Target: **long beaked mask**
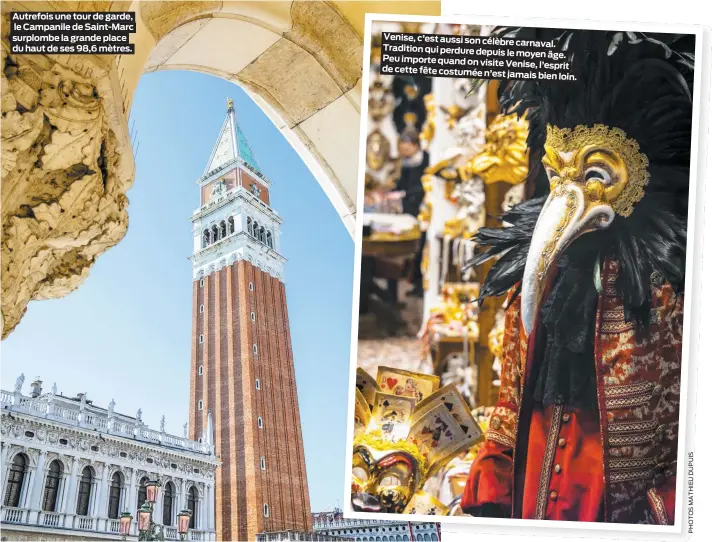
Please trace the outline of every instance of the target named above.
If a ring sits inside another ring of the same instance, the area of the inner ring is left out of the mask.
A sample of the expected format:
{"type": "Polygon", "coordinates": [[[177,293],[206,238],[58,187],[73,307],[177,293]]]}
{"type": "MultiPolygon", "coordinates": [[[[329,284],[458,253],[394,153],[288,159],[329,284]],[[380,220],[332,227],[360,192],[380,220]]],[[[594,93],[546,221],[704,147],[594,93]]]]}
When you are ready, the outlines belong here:
{"type": "Polygon", "coordinates": [[[522,323],[527,336],[532,332],[536,316],[556,262],[569,245],[583,234],[608,228],[616,215],[628,217],[642,197],[649,178],[647,157],[639,151],[638,143],[619,129],[598,124],[590,127],[580,125],[573,129],[562,129],[549,125],[542,163],[549,179],[550,193],[537,220],[526,261],[522,283],[522,323]]]}

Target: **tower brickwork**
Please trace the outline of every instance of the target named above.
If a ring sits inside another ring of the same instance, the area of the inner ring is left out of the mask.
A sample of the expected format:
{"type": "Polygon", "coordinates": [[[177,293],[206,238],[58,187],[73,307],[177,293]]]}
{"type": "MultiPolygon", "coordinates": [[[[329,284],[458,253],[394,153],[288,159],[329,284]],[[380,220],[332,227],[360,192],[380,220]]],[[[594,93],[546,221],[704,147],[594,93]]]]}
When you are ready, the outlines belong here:
{"type": "Polygon", "coordinates": [[[234,108],[229,101],[227,116],[205,172],[199,181],[201,205],[192,217],[194,241],[193,264],[193,319],[189,424],[191,436],[196,439],[207,433],[208,413],[212,413],[216,451],[221,462],[216,472],[215,499],[217,538],[223,540],[253,540],[260,531],[311,531],[311,515],[283,272],[284,259],[279,252],[280,219],[269,203],[270,182],[263,174],[236,120],[234,108]]]}

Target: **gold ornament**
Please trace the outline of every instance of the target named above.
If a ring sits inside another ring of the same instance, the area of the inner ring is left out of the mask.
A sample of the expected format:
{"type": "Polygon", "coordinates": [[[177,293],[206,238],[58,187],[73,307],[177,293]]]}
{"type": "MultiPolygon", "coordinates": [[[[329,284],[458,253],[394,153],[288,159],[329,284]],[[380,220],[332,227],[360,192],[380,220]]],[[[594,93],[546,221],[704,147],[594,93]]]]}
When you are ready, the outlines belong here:
{"type": "Polygon", "coordinates": [[[479,340],[478,305],[472,301],[478,298],[480,290],[480,283],[474,282],[470,283],[447,283],[443,284],[440,302],[431,309],[428,324],[429,331],[445,336],[462,336],[465,332],[471,340],[475,341],[479,340]]]}
{"type": "Polygon", "coordinates": [[[488,127],[485,136],[485,144],[480,152],[464,166],[464,177],[479,176],[486,185],[496,182],[506,182],[513,185],[521,183],[526,179],[528,172],[528,148],[527,144],[528,122],[524,117],[519,117],[515,114],[508,115],[498,115],[488,127]]]}
{"type": "Polygon", "coordinates": [[[425,482],[453,458],[482,440],[482,429],[472,416],[463,398],[453,384],[440,388],[438,376],[379,366],[376,379],[361,370],[357,376],[357,400],[355,422],[357,429],[353,444],[351,496],[353,510],[395,513],[420,513],[424,502],[442,514],[448,507],[421,491],[425,482]],[[371,414],[366,413],[366,401],[371,414]]]}
{"type": "Polygon", "coordinates": [[[475,108],[472,106],[465,108],[457,104],[453,104],[446,107],[441,105],[440,109],[445,113],[447,125],[450,130],[454,129],[458,122],[475,108]]]}
{"type": "Polygon", "coordinates": [[[420,133],[419,136],[422,148],[427,149],[435,134],[435,102],[432,94],[429,94],[423,97],[426,110],[426,120],[420,133]]]}
{"type": "Polygon", "coordinates": [[[384,167],[384,165],[390,160],[390,143],[388,139],[380,130],[376,129],[367,137],[366,148],[366,159],[367,167],[377,171],[384,167]]]}
{"type": "Polygon", "coordinates": [[[586,195],[593,203],[600,202],[607,203],[617,214],[626,217],[632,213],[634,206],[644,197],[645,187],[649,183],[648,160],[647,156],[640,152],[638,142],[628,137],[623,130],[599,124],[591,127],[580,125],[573,129],[559,128],[548,124],[545,148],[546,156],[541,160],[548,173],[552,190],[561,184],[569,182],[579,184],[584,190],[586,195]]]}

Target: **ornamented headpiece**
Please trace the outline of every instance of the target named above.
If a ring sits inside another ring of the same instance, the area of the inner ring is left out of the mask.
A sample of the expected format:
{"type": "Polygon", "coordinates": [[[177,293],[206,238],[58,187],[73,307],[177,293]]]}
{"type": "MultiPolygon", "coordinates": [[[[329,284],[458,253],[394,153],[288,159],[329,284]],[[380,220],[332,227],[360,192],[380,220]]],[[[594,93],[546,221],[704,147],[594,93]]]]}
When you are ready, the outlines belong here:
{"type": "Polygon", "coordinates": [[[451,384],[439,389],[439,378],[435,376],[379,366],[375,380],[362,369],[358,369],[357,378],[352,473],[352,505],[355,510],[397,513],[447,513],[447,507],[421,490],[426,480],[452,459],[481,440],[483,433],[459,392],[451,384]]]}
{"type": "Polygon", "coordinates": [[[527,142],[529,157],[528,187],[534,191],[533,198],[510,209],[502,218],[505,228],[480,228],[476,241],[487,249],[472,260],[473,266],[497,257],[482,285],[481,298],[502,294],[516,285],[515,294],[521,292],[523,327],[528,334],[534,327],[548,284],[565,273],[582,287],[577,295],[582,299],[592,297],[600,264],[605,258],[619,262],[620,272],[615,287],[623,302],[626,319],[645,325],[649,319],[654,281],[650,278],[661,273],[676,291],[683,291],[685,279],[685,258],[692,122],[692,97],[695,67],[695,35],[661,34],[592,30],[569,30],[519,27],[496,29],[495,34],[511,39],[552,40],[570,63],[570,82],[500,80],[499,97],[503,113],[527,118],[530,127],[527,142]]]}
{"type": "Polygon", "coordinates": [[[583,183],[588,197],[595,201],[603,201],[609,204],[617,214],[626,217],[632,213],[634,206],[644,197],[644,189],[649,180],[648,158],[640,152],[638,142],[626,136],[625,132],[618,128],[610,128],[600,123],[590,127],[580,125],[572,129],[562,129],[548,124],[543,162],[549,174],[550,184],[552,190],[560,183],[571,181],[583,183]],[[560,176],[563,171],[554,168],[568,166],[568,178],[560,176]],[[562,158],[563,153],[574,153],[568,160],[562,158]]]}

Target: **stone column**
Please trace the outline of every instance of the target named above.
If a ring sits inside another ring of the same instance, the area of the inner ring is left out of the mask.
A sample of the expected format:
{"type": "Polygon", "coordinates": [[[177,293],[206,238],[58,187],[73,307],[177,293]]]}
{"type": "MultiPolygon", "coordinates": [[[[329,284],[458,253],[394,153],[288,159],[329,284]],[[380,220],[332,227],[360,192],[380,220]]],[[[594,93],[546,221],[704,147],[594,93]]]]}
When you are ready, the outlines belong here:
{"type": "Polygon", "coordinates": [[[208,530],[215,530],[215,502],[214,489],[213,485],[209,483],[206,488],[207,498],[207,511],[206,524],[208,530]]]}
{"type": "Polygon", "coordinates": [[[10,465],[8,464],[7,460],[9,453],[10,447],[7,443],[2,443],[2,447],[0,455],[0,464],[4,467],[2,470],[2,478],[0,487],[2,492],[3,497],[5,493],[5,486],[10,465]]]}
{"type": "Polygon", "coordinates": [[[158,479],[161,484],[161,487],[159,491],[154,505],[153,520],[156,524],[163,524],[163,504],[164,488],[160,476],[156,475],[154,479],[158,479]]]}
{"type": "Polygon", "coordinates": [[[137,515],[136,510],[138,509],[137,496],[138,498],[137,489],[137,478],[138,474],[136,468],[132,468],[132,471],[129,484],[127,497],[125,499],[125,507],[136,519],[137,515]]]}
{"type": "Polygon", "coordinates": [[[107,504],[108,482],[109,464],[104,464],[100,480],[93,514],[91,514],[97,518],[97,523],[101,522],[104,524],[107,517],[107,504]]]}
{"type": "Polygon", "coordinates": [[[34,477],[25,501],[25,507],[30,509],[28,521],[30,523],[37,523],[38,515],[42,507],[41,501],[43,492],[43,488],[45,477],[45,467],[47,454],[47,450],[42,450],[39,455],[37,466],[35,470],[34,477]]]}
{"type": "Polygon", "coordinates": [[[73,457],[71,471],[68,482],[68,486],[64,494],[64,496],[61,509],[66,515],[64,519],[64,527],[71,527],[72,523],[70,518],[76,513],[76,495],[78,474],[79,460],[77,457],[73,457]]]}

